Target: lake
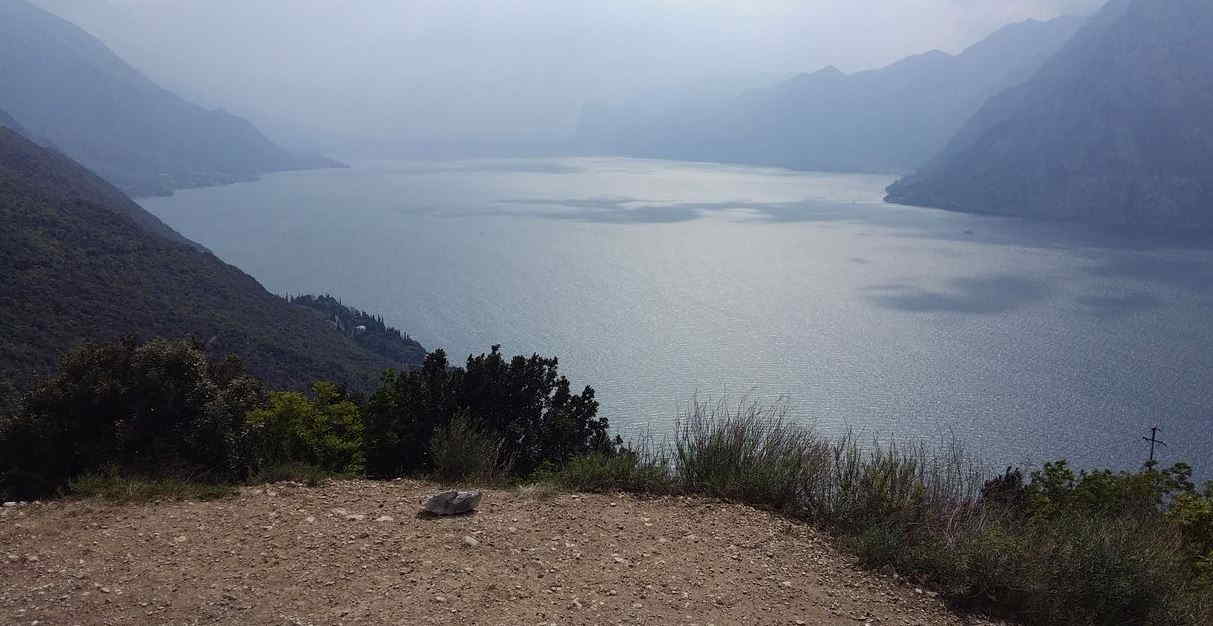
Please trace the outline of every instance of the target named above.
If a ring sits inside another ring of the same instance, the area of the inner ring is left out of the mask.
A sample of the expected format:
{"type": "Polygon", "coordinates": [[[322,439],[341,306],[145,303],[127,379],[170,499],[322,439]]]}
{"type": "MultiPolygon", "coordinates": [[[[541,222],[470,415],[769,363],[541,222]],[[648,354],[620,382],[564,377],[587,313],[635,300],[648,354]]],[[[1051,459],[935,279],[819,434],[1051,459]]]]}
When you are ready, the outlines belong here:
{"type": "Polygon", "coordinates": [[[573,158],[357,163],[352,169],[280,173],[252,183],[186,191],[140,203],[167,223],[255,277],[274,293],[331,293],[350,305],[379,314],[430,348],[445,348],[455,362],[500,343],[507,353],[556,355],[575,387],[594,385],[603,414],[626,439],[646,431],[667,433],[679,407],[694,397],[786,403],[792,416],[831,434],[854,428],[868,438],[940,441],[954,436],[992,465],[1029,464],[1065,457],[1080,465],[1138,466],[1147,456],[1149,426],[1161,426],[1161,462],[1188,461],[1205,477],[1213,472],[1213,246],[1074,226],[959,214],[883,204],[881,191],[893,178],[617,158],[573,158]]]}

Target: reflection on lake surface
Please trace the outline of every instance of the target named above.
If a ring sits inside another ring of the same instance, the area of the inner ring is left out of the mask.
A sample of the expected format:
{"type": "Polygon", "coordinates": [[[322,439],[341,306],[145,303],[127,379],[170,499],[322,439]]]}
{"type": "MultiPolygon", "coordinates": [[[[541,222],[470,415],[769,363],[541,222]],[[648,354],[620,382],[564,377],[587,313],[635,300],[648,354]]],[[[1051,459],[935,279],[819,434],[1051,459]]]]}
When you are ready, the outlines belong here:
{"type": "Polygon", "coordinates": [[[954,435],[997,466],[1067,457],[1080,464],[1137,465],[1148,451],[1141,437],[1153,423],[1163,427],[1163,462],[1193,461],[1201,475],[1213,477],[1213,254],[1208,245],[1075,226],[956,214],[880,203],[888,177],[788,172],[783,170],[610,158],[361,163],[352,169],[285,173],[253,183],[181,192],[174,197],[143,200],[144,207],[279,293],[330,292],[352,305],[381,314],[430,348],[444,347],[456,360],[500,342],[507,352],[555,354],[574,384],[592,384],[612,425],[626,434],[669,429],[677,407],[695,394],[788,400],[795,416],[831,433],[853,428],[878,437],[942,439],[954,435]]]}

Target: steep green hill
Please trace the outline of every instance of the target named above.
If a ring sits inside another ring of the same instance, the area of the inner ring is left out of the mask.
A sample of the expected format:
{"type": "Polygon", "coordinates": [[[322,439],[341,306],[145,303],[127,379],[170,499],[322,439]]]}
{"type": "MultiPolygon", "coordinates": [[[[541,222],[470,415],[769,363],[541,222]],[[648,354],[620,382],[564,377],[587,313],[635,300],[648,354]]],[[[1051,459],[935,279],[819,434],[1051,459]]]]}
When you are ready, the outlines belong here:
{"type": "Polygon", "coordinates": [[[933,163],[890,187],[888,201],[974,212],[1120,224],[1145,224],[1181,229],[1213,226],[1213,62],[1213,3],[1208,0],[1114,0],[1029,81],[990,100],[933,163]]]}
{"type": "Polygon", "coordinates": [[[28,135],[48,142],[127,192],[140,195],[164,194],[176,189],[252,179],[265,172],[340,165],[326,159],[298,157],[268,141],[250,122],[225,112],[203,109],[156,85],[110,51],[102,42],[74,25],[21,0],[0,0],[0,106],[28,131],[28,135]]]}
{"type": "Polygon", "coordinates": [[[279,387],[301,387],[320,377],[367,389],[385,368],[419,363],[422,349],[410,340],[400,340],[418,357],[412,363],[388,358],[364,348],[328,321],[323,313],[291,303],[266,291],[257,281],[171,230],[112,186],[63,155],[41,147],[6,129],[0,129],[0,338],[0,377],[24,386],[36,375],[53,371],[60,353],[83,341],[108,340],[131,334],[142,336],[195,337],[216,355],[235,353],[245,360],[251,371],[279,387]]]}

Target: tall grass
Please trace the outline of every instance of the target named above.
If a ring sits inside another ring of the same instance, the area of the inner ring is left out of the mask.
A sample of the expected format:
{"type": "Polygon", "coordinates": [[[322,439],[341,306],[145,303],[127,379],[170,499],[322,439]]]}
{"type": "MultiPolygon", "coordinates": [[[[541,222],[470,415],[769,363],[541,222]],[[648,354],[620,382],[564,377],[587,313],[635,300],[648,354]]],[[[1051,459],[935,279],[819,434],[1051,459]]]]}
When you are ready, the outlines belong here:
{"type": "Polygon", "coordinates": [[[862,443],[852,432],[832,440],[788,419],[784,405],[693,401],[679,415],[670,446],[643,446],[641,454],[584,457],[546,479],[570,489],[701,494],[747,503],[818,524],[835,533],[868,567],[893,570],[935,587],[957,604],[1035,624],[1213,624],[1213,588],[1194,580],[1180,533],[1155,509],[1055,515],[1029,519],[1010,507],[981,499],[988,472],[953,439],[935,448],[924,443],[862,443]]]}
{"type": "Polygon", "coordinates": [[[359,474],[336,472],[310,464],[294,462],[272,465],[261,470],[249,479],[249,484],[269,484],[288,481],[301,483],[308,487],[318,487],[324,485],[329,479],[346,479],[355,478],[359,474]]]}
{"type": "Polygon", "coordinates": [[[484,484],[498,483],[508,474],[510,463],[504,452],[504,443],[489,432],[466,412],[461,412],[452,418],[449,423],[436,429],[430,441],[428,450],[432,466],[432,478],[440,483],[449,484],[468,481],[484,484]]]}
{"type": "Polygon", "coordinates": [[[71,479],[66,492],[74,498],[94,498],[120,504],[191,500],[206,501],[235,497],[239,492],[235,485],[195,480],[159,477],[132,477],[109,473],[94,473],[71,479]]]}
{"type": "Polygon", "coordinates": [[[876,441],[865,447],[852,432],[831,441],[810,428],[788,420],[786,405],[743,402],[732,406],[724,400],[709,403],[695,400],[677,417],[674,440],[674,480],[686,491],[737,500],[810,519],[845,526],[867,527],[874,521],[932,522],[952,527],[959,518],[975,515],[985,473],[953,439],[940,455],[924,443],[901,444],[876,441]]]}
{"type": "Polygon", "coordinates": [[[568,490],[583,492],[599,492],[624,491],[647,494],[669,494],[677,491],[670,469],[670,460],[664,449],[645,445],[635,445],[613,455],[597,453],[588,456],[574,458],[564,467],[556,471],[550,470],[541,471],[535,477],[538,482],[549,483],[568,490]]]}
{"type": "Polygon", "coordinates": [[[783,404],[764,406],[755,402],[742,402],[732,407],[723,399],[713,403],[695,400],[677,418],[674,440],[674,467],[677,482],[685,490],[741,501],[794,513],[805,503],[809,491],[825,472],[829,445],[812,432],[789,421],[783,404]]]}

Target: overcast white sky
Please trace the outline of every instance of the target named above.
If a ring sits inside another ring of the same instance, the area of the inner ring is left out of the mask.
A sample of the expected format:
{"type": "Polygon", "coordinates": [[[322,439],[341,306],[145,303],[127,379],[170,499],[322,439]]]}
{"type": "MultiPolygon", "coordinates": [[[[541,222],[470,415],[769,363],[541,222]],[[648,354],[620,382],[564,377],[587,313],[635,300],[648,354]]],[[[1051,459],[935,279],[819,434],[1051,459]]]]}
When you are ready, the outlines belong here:
{"type": "Polygon", "coordinates": [[[1026,19],[1093,12],[1104,0],[617,0],[143,0],[33,0],[98,36],[128,61],[165,86],[210,106],[222,106],[272,128],[304,128],[335,136],[361,137],[546,133],[569,128],[584,100],[618,98],[674,85],[702,85],[728,90],[831,64],[850,71],[884,65],[905,56],[933,49],[957,52],[1005,24],[1026,19]]]}

